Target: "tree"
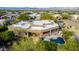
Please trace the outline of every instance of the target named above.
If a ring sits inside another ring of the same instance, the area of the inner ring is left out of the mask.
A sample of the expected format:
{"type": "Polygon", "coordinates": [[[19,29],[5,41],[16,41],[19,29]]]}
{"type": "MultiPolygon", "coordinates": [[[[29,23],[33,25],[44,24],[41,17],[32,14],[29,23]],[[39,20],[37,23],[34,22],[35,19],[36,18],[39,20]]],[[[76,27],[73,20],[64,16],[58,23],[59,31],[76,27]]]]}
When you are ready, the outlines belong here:
{"type": "Polygon", "coordinates": [[[52,16],[52,19],[55,20],[53,21],[57,23],[58,19],[58,17],[56,17],[52,16]]]}
{"type": "Polygon", "coordinates": [[[21,38],[21,39],[18,44],[16,43],[13,44],[12,49],[16,51],[30,51],[34,50],[34,47],[35,45],[33,41],[34,40],[28,39],[21,38]]]}
{"type": "Polygon", "coordinates": [[[21,20],[29,20],[30,18],[31,17],[27,14],[20,14],[22,15],[18,16],[18,19],[21,20]]]}
{"type": "Polygon", "coordinates": [[[51,15],[47,13],[43,13],[42,15],[41,13],[41,20],[48,20],[52,19],[52,16],[51,15]]]}
{"type": "Polygon", "coordinates": [[[8,30],[8,27],[6,26],[0,26],[0,32],[4,32],[4,31],[8,30]]]}
{"type": "Polygon", "coordinates": [[[49,41],[51,42],[45,41],[45,49],[48,51],[56,51],[57,49],[57,44],[55,42],[49,41]]]}
{"type": "Polygon", "coordinates": [[[73,37],[73,32],[64,30],[62,32],[63,35],[61,36],[66,40],[70,38],[72,35],[73,37]]]}
{"type": "Polygon", "coordinates": [[[10,41],[14,38],[15,34],[14,35],[13,31],[7,31],[3,32],[1,36],[4,42],[6,42],[10,41]]]}
{"type": "Polygon", "coordinates": [[[45,47],[44,41],[40,40],[41,41],[38,41],[35,47],[35,50],[38,51],[45,51],[46,50],[45,47]]]}
{"type": "Polygon", "coordinates": [[[6,13],[6,11],[4,10],[0,10],[0,17],[6,13]]]}
{"type": "Polygon", "coordinates": [[[10,19],[6,16],[5,16],[2,18],[7,20],[10,19]]]}
{"type": "Polygon", "coordinates": [[[57,50],[57,44],[56,44],[53,42],[49,42],[41,40],[40,39],[37,43],[33,43],[35,42],[31,39],[26,40],[28,39],[21,39],[21,40],[18,45],[17,43],[13,44],[12,49],[18,51],[53,51],[57,50]]]}
{"type": "Polygon", "coordinates": [[[67,13],[62,13],[62,18],[65,19],[69,19],[70,17],[71,16],[67,13]]]}
{"type": "Polygon", "coordinates": [[[38,51],[56,51],[57,49],[57,44],[55,42],[51,42],[50,40],[50,42],[42,40],[40,40],[36,45],[36,46],[35,50],[38,51]]]}

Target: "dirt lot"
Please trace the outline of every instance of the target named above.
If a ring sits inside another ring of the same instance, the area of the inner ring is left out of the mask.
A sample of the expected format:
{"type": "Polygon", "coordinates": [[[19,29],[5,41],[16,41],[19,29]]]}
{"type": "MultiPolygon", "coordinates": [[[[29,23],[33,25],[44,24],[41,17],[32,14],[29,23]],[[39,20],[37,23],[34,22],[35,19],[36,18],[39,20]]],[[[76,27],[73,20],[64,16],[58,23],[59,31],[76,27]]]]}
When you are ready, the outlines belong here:
{"type": "Polygon", "coordinates": [[[65,20],[64,22],[68,30],[73,31],[79,35],[79,20],[65,20]]]}

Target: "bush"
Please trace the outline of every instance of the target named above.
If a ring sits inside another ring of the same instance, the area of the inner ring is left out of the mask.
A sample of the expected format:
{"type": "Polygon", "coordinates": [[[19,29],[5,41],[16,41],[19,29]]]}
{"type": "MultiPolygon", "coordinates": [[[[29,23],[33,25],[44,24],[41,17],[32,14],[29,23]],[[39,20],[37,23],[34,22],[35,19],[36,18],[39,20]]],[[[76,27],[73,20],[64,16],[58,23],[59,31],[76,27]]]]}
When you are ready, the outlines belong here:
{"type": "Polygon", "coordinates": [[[51,42],[40,40],[42,41],[39,41],[36,45],[36,46],[35,50],[38,51],[56,51],[57,49],[57,44],[55,42],[51,42]]]}
{"type": "Polygon", "coordinates": [[[22,38],[21,39],[18,44],[16,43],[13,44],[12,49],[16,51],[30,51],[34,50],[34,48],[35,44],[34,44],[33,40],[29,39],[30,40],[22,38]]]}
{"type": "Polygon", "coordinates": [[[6,26],[0,26],[0,32],[4,32],[4,31],[8,30],[8,27],[6,26]]]}
{"type": "Polygon", "coordinates": [[[41,20],[48,20],[52,19],[52,16],[51,15],[47,13],[43,13],[42,15],[41,13],[41,20]]]}
{"type": "Polygon", "coordinates": [[[3,40],[3,41],[8,42],[6,41],[10,41],[14,38],[15,34],[11,31],[6,31],[4,32],[3,32],[1,36],[3,40]]]}
{"type": "Polygon", "coordinates": [[[62,18],[65,19],[69,19],[70,17],[71,16],[67,13],[62,13],[62,18]]]}
{"type": "Polygon", "coordinates": [[[29,20],[30,18],[31,17],[27,14],[21,14],[20,17],[19,15],[17,19],[20,20],[29,20]]]}
{"type": "Polygon", "coordinates": [[[25,39],[20,39],[22,40],[18,43],[20,44],[16,44],[16,42],[12,47],[13,50],[20,51],[56,51],[57,49],[57,44],[56,44],[53,42],[49,42],[41,40],[39,40],[36,44],[32,41],[34,40],[28,39],[29,40],[25,39]]]}
{"type": "Polygon", "coordinates": [[[70,38],[72,35],[73,37],[73,32],[69,31],[67,31],[63,30],[62,33],[63,34],[62,37],[66,40],[70,38]]]}

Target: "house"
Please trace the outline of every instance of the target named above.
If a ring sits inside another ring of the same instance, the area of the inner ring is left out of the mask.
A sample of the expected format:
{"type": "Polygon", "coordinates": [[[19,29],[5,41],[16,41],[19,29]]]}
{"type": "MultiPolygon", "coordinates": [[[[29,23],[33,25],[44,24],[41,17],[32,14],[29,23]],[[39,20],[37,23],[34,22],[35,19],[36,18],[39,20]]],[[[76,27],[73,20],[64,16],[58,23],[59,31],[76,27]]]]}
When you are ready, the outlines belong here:
{"type": "Polygon", "coordinates": [[[4,25],[6,20],[4,19],[0,19],[0,25],[4,25]]]}
{"type": "Polygon", "coordinates": [[[17,16],[19,16],[18,12],[12,13],[13,12],[8,12],[4,15],[0,17],[3,19],[5,19],[5,17],[9,19],[7,20],[15,20],[17,16]]]}
{"type": "Polygon", "coordinates": [[[41,15],[38,13],[32,13],[28,15],[30,16],[30,17],[37,20],[40,20],[41,15]]]}
{"type": "Polygon", "coordinates": [[[79,15],[75,14],[76,15],[71,15],[71,19],[74,20],[78,20],[79,19],[79,15]]]}
{"type": "Polygon", "coordinates": [[[0,19],[0,25],[11,25],[11,22],[15,21],[13,20],[12,20],[0,19]]]}
{"type": "MultiPolygon", "coordinates": [[[[27,35],[28,38],[30,36],[44,37],[48,35],[51,35],[54,34],[54,32],[57,32],[59,27],[58,24],[54,23],[54,21],[48,21],[48,20],[34,20],[35,21],[29,22],[29,21],[22,21],[16,24],[13,24],[12,26],[9,27],[9,30],[12,30],[15,31],[15,33],[18,32],[18,30],[21,30],[21,31],[19,31],[19,32],[22,32],[23,34],[27,35]],[[23,30],[23,31],[22,30],[23,30]],[[23,32],[24,32],[24,33],[23,32]]],[[[19,35],[21,34],[19,33],[19,35]]],[[[23,36],[23,35],[22,36],[23,36]]]]}
{"type": "Polygon", "coordinates": [[[64,21],[62,20],[58,20],[57,22],[59,26],[59,30],[60,29],[64,26],[64,21]]]}

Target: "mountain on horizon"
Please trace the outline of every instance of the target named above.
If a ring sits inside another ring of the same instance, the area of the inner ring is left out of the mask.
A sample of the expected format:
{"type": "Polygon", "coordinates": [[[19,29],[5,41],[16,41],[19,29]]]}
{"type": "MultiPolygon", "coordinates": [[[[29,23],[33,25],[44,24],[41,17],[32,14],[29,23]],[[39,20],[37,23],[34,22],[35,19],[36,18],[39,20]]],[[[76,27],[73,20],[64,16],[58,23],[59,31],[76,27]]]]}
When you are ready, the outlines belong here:
{"type": "Polygon", "coordinates": [[[53,7],[45,8],[33,7],[0,7],[0,9],[5,10],[79,10],[79,7],[53,7]]]}

